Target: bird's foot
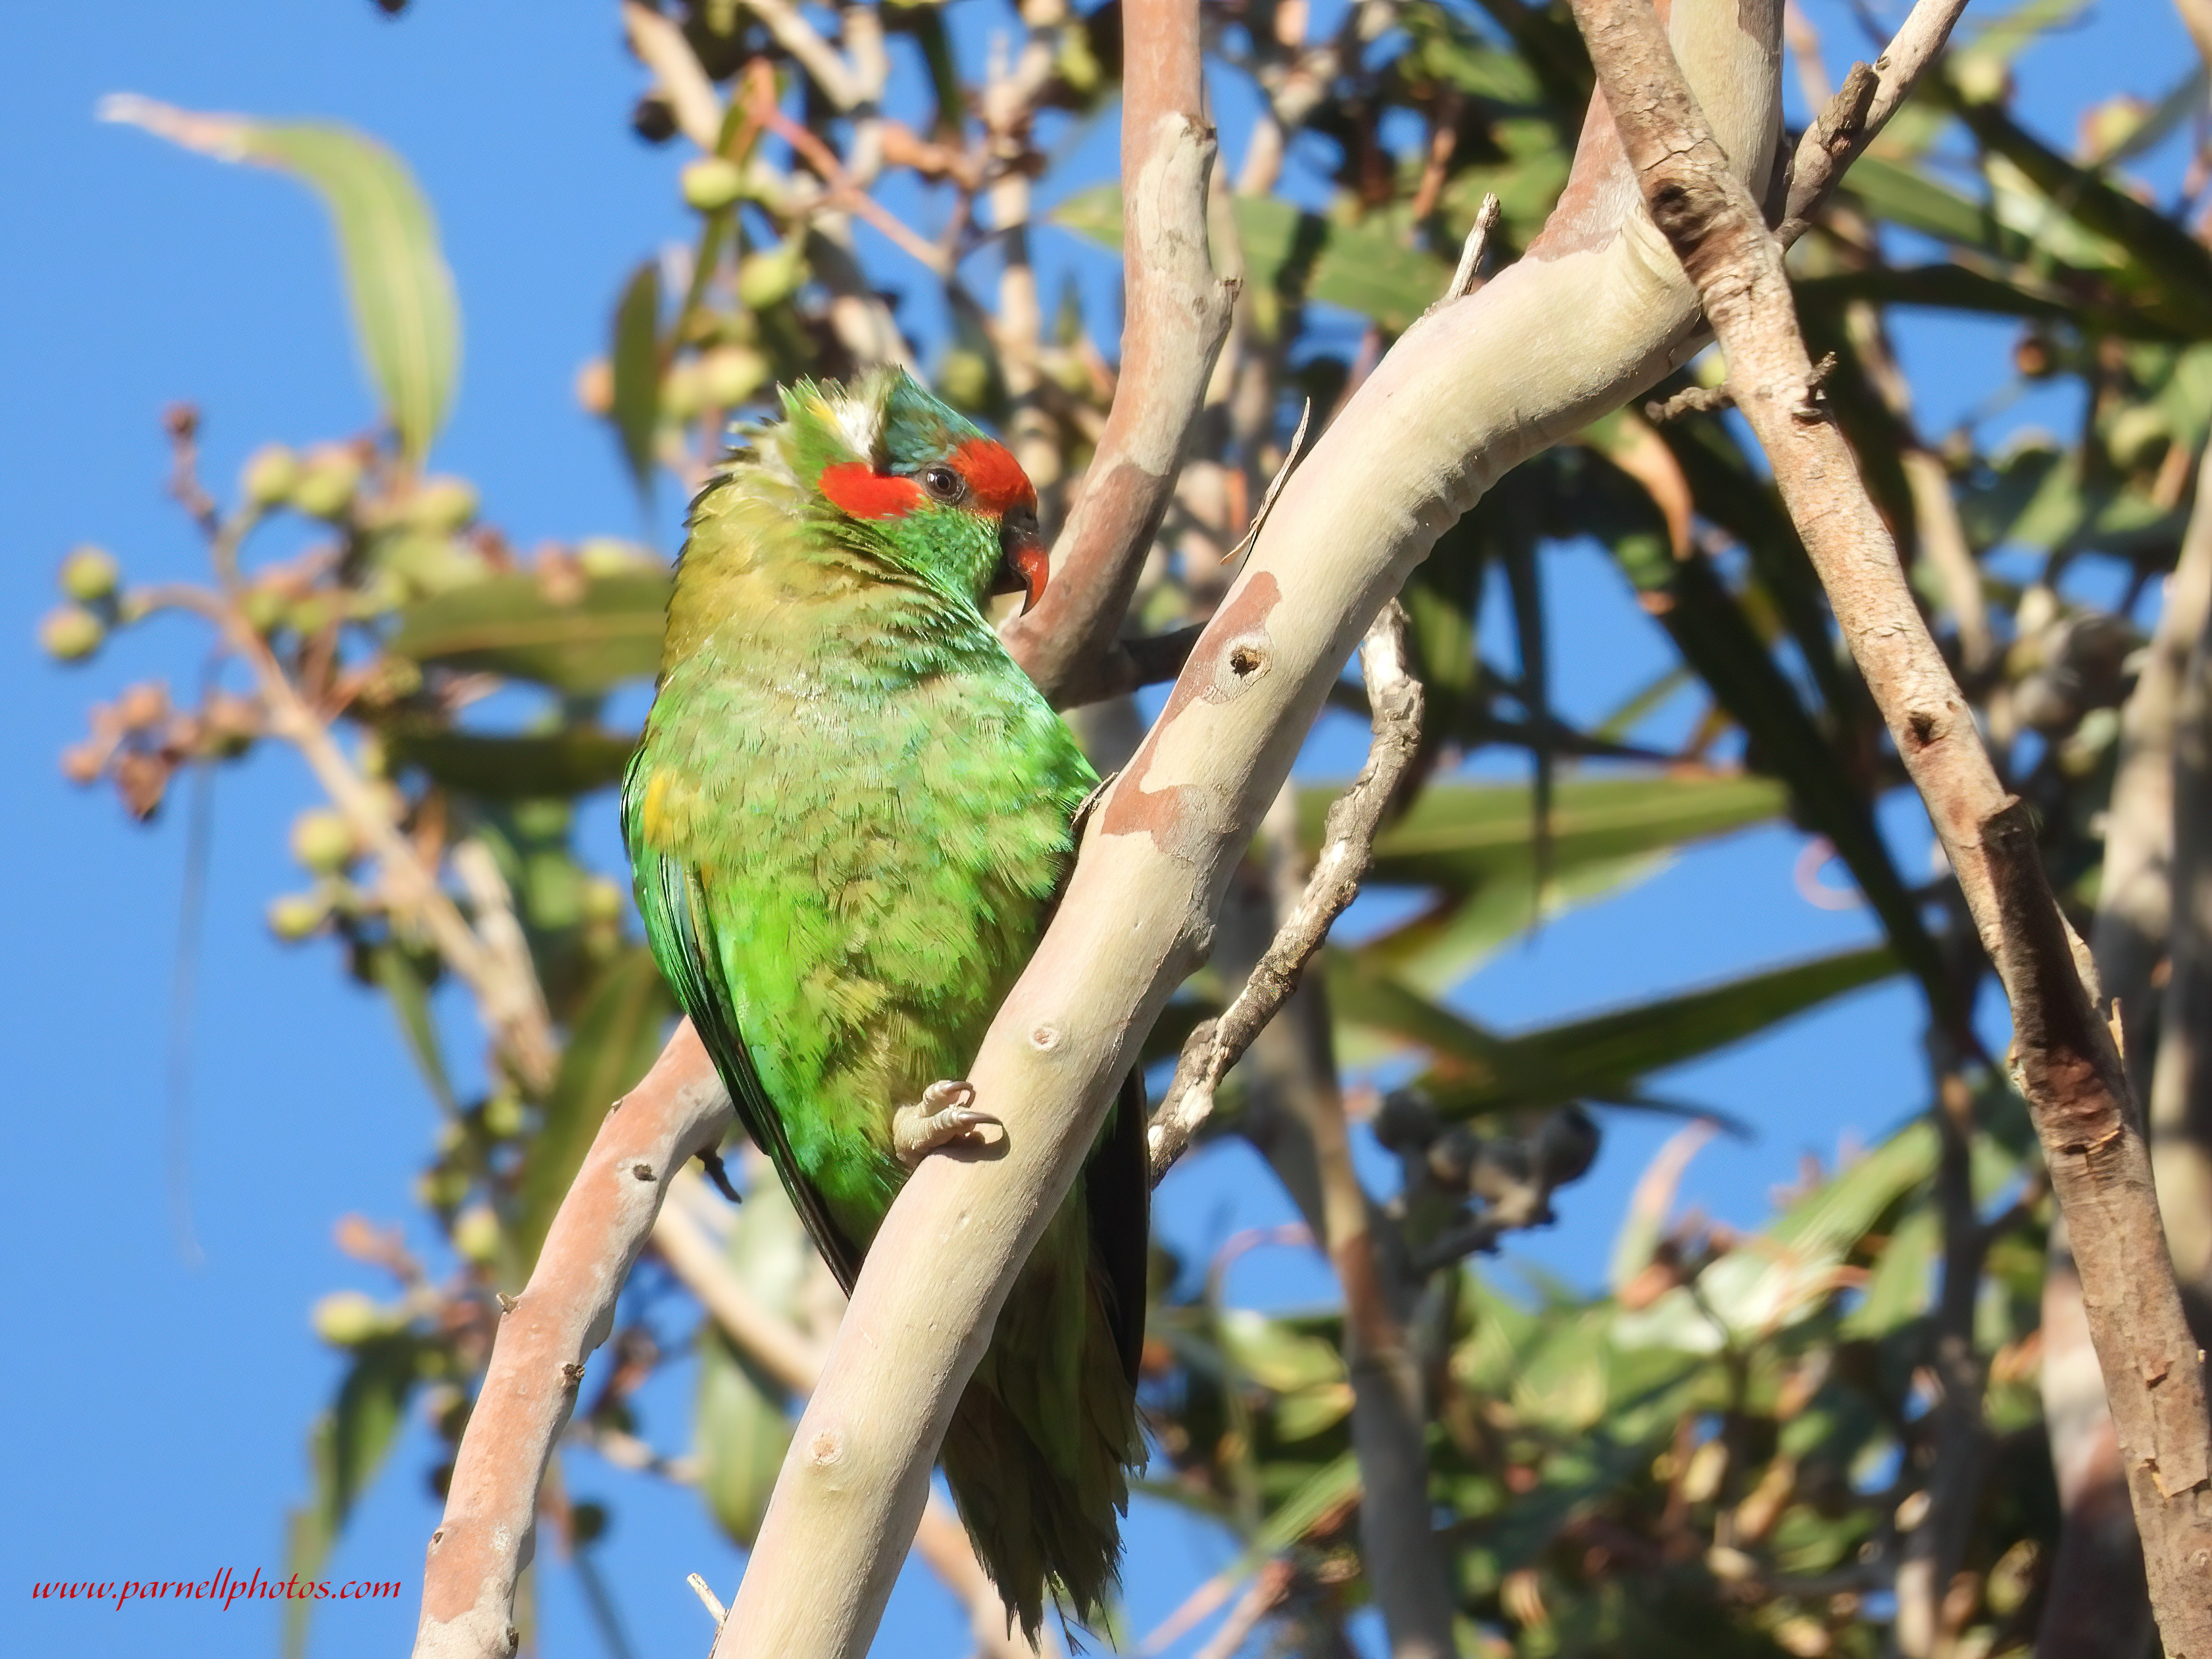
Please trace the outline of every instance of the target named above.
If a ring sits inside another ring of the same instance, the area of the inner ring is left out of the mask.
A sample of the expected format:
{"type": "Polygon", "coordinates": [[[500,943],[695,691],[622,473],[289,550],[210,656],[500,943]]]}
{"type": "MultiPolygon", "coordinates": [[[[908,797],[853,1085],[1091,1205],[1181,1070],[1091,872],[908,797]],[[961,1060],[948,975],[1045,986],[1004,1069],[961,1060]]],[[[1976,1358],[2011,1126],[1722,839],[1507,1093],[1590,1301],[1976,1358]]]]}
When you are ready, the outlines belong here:
{"type": "Polygon", "coordinates": [[[963,1079],[941,1079],[928,1085],[920,1103],[898,1109],[893,1116],[893,1146],[900,1159],[912,1169],[931,1152],[958,1141],[978,1139],[983,1129],[1004,1129],[999,1119],[970,1106],[975,1094],[972,1085],[963,1079]]]}

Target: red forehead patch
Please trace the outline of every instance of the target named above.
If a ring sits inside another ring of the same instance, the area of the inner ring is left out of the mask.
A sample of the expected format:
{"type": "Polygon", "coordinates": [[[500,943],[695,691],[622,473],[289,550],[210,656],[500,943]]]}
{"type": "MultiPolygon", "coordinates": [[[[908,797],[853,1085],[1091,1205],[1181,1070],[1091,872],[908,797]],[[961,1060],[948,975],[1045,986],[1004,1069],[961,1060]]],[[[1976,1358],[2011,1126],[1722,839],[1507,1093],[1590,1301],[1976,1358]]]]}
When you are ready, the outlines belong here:
{"type": "Polygon", "coordinates": [[[1017,507],[1036,507],[1036,491],[1018,461],[1001,444],[985,437],[967,441],[953,453],[952,463],[968,482],[973,503],[997,517],[1017,507]]]}
{"type": "Polygon", "coordinates": [[[902,517],[924,503],[927,495],[921,485],[912,478],[879,474],[863,462],[841,462],[824,466],[818,483],[822,495],[842,511],[856,519],[878,520],[902,517]]]}

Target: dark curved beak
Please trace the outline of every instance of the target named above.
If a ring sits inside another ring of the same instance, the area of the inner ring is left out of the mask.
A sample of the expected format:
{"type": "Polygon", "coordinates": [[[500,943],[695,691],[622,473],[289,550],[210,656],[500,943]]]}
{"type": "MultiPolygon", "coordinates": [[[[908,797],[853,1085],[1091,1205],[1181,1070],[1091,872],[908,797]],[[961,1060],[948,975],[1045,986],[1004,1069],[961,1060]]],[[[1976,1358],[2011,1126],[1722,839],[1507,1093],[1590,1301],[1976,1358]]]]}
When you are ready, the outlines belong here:
{"type": "Polygon", "coordinates": [[[1047,585],[1048,559],[1041,539],[1035,511],[1016,510],[1006,514],[1000,532],[1002,557],[994,574],[990,592],[999,594],[1019,592],[1024,595],[1023,613],[1026,614],[1041,599],[1047,585]]]}

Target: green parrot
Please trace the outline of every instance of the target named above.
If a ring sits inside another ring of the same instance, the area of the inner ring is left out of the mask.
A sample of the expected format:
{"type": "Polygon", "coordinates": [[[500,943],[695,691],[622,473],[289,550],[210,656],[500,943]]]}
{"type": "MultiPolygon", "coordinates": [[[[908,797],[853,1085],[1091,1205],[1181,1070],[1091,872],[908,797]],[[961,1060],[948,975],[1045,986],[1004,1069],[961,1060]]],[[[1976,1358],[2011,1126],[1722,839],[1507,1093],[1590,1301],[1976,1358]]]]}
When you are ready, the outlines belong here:
{"type": "MultiPolygon", "coordinates": [[[[1006,652],[982,610],[994,592],[1041,593],[1047,575],[1033,488],[1012,454],[896,369],[842,386],[802,382],[782,393],[784,420],[759,427],[695,502],[671,600],[657,695],[623,786],[621,814],[644,926],[660,968],[709,1052],[750,1137],[767,1153],[823,1255],[848,1291],[882,1218],[913,1167],[933,1149],[992,1133],[962,1075],[1041,935],[1072,861],[1077,811],[1098,781],[1069,731],[1006,652]]],[[[1134,1395],[1145,1310],[1148,1198],[1141,1085],[1133,1076],[1069,1194],[1017,1280],[943,1443],[942,1467],[960,1512],[1009,1610],[1034,1638],[1048,1595],[1093,1623],[1115,1579],[1128,1471],[1144,1462],[1134,1395]]]]}

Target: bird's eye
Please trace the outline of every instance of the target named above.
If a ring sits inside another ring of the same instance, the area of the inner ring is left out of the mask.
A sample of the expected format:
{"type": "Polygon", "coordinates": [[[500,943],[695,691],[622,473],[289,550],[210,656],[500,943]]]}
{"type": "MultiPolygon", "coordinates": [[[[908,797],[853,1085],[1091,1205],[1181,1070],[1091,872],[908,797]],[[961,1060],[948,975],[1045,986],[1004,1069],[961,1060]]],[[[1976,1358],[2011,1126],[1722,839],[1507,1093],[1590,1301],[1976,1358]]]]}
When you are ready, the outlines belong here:
{"type": "Polygon", "coordinates": [[[921,481],[927,492],[936,500],[948,504],[956,503],[963,498],[967,491],[966,482],[958,472],[949,466],[940,465],[929,467],[921,474],[921,481]]]}

